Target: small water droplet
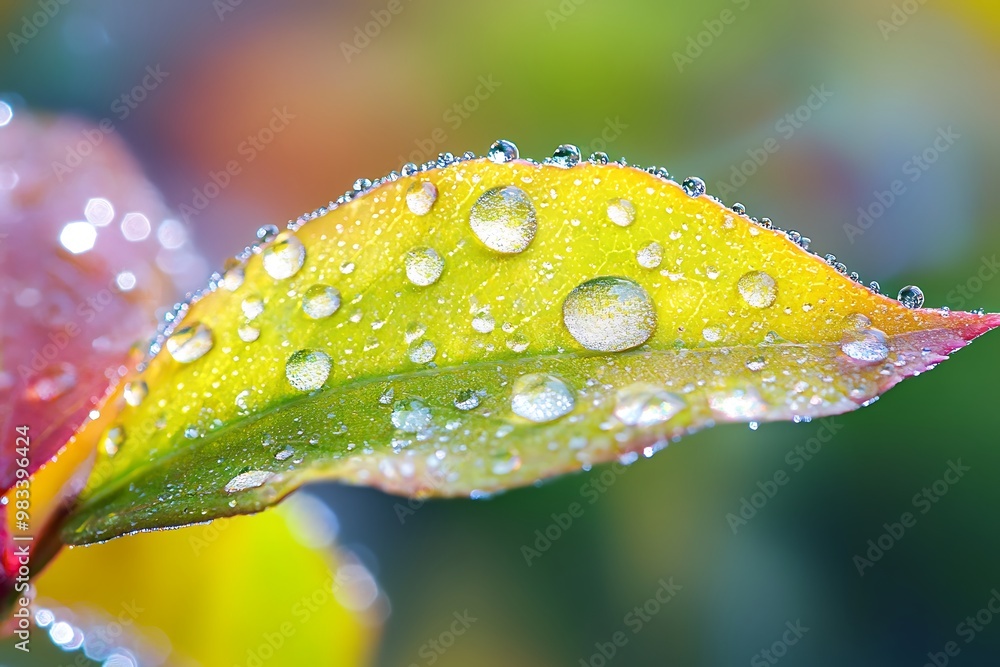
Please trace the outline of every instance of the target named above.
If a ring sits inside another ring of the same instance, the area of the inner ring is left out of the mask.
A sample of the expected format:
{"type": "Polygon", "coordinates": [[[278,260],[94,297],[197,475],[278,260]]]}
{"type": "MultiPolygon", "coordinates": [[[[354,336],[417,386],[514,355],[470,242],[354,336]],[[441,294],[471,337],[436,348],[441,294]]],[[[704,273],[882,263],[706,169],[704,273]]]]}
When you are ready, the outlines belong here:
{"type": "Polygon", "coordinates": [[[527,374],[516,379],[512,387],[511,408],[514,414],[535,423],[544,423],[552,421],[570,413],[575,408],[575,397],[564,381],[554,375],[544,374],[527,374]]]}
{"type": "Polygon", "coordinates": [[[331,286],[323,284],[315,284],[308,288],[302,296],[302,309],[307,316],[313,319],[322,319],[330,316],[337,312],[341,305],[341,296],[339,290],[331,286]]]}
{"type": "Polygon", "coordinates": [[[120,426],[114,426],[108,430],[102,441],[102,448],[109,457],[115,456],[124,442],[125,436],[125,430],[120,426]]]}
{"type": "Polygon", "coordinates": [[[714,343],[719,341],[722,337],[722,330],[718,327],[705,327],[702,333],[704,338],[707,342],[714,343]]]}
{"type": "Polygon", "coordinates": [[[906,308],[914,309],[918,309],[923,307],[925,300],[924,294],[920,288],[916,286],[911,285],[905,287],[899,292],[898,299],[906,308]]]}
{"type": "Polygon", "coordinates": [[[489,312],[484,311],[475,315],[472,321],[472,326],[474,330],[480,333],[485,334],[491,333],[495,327],[495,320],[489,312]]]}
{"type": "Polygon", "coordinates": [[[258,339],[260,335],[260,329],[245,321],[237,330],[238,336],[243,342],[252,343],[258,339]]]}
{"type": "Polygon", "coordinates": [[[239,474],[229,481],[225,486],[226,493],[233,493],[259,487],[265,484],[275,477],[274,473],[258,470],[253,470],[239,474]]]}
{"type": "Polygon", "coordinates": [[[296,451],[290,446],[286,446],[285,448],[275,453],[274,458],[279,461],[284,461],[291,457],[296,451]]]}
{"type": "Polygon", "coordinates": [[[272,278],[279,280],[288,278],[296,274],[304,264],[306,253],[305,248],[301,242],[289,232],[284,232],[277,237],[274,242],[265,249],[262,256],[264,269],[272,278]]]}
{"type": "Polygon", "coordinates": [[[300,391],[313,391],[322,387],[328,379],[332,366],[332,360],[326,353],[319,350],[302,349],[293,353],[286,362],[286,377],[290,385],[300,391]]]}
{"type": "Polygon", "coordinates": [[[758,357],[747,361],[746,364],[746,368],[752,372],[760,372],[765,368],[767,364],[766,360],[762,357],[758,357]]]}
{"type": "Polygon", "coordinates": [[[419,322],[411,322],[404,331],[404,338],[407,343],[411,343],[423,336],[426,331],[426,326],[419,322]]]}
{"type": "Polygon", "coordinates": [[[522,190],[513,186],[492,188],[481,195],[472,208],[470,214],[470,225],[477,238],[487,247],[497,252],[508,254],[514,254],[524,251],[532,241],[537,230],[536,211],[529,196],[522,190]]]}
{"type": "Polygon", "coordinates": [[[424,216],[430,212],[436,201],[438,193],[436,186],[432,183],[427,181],[413,183],[407,190],[405,197],[407,206],[411,212],[418,216],[424,216]]]}
{"type": "Polygon", "coordinates": [[[688,177],[682,181],[682,187],[685,193],[686,194],[691,197],[698,197],[703,195],[706,193],[707,189],[705,182],[701,179],[696,177],[688,177]]]}
{"type": "Polygon", "coordinates": [[[422,340],[413,343],[409,346],[407,354],[411,362],[420,364],[432,362],[437,353],[437,348],[433,342],[426,340],[422,340]]]}
{"type": "Polygon", "coordinates": [[[515,333],[506,340],[506,346],[511,350],[518,353],[523,352],[529,347],[529,339],[523,334],[519,333],[515,333]]]}
{"type": "Polygon", "coordinates": [[[224,265],[224,273],[221,281],[224,288],[231,292],[235,291],[243,284],[245,277],[245,269],[242,263],[234,258],[229,258],[224,265]]]}
{"type": "Polygon", "coordinates": [[[656,327],[656,315],[653,303],[648,293],[637,283],[629,279],[617,277],[599,277],[580,284],[569,293],[563,304],[563,320],[570,334],[587,349],[602,351],[621,351],[641,345],[649,339],[656,327]]]}
{"type": "Polygon", "coordinates": [[[257,239],[262,243],[269,243],[277,237],[279,233],[278,227],[272,224],[268,224],[260,227],[256,232],[257,239]]]}
{"type": "Polygon", "coordinates": [[[636,258],[640,266],[649,269],[655,269],[659,267],[663,258],[663,247],[658,243],[654,241],[641,248],[637,253],[636,258]]]}
{"type": "Polygon", "coordinates": [[[141,380],[137,380],[126,383],[123,392],[125,401],[129,406],[138,407],[144,400],[148,393],[148,386],[146,382],[141,380]]]}
{"type": "Polygon", "coordinates": [[[612,199],[607,206],[607,214],[609,219],[615,224],[622,227],[628,227],[635,221],[636,213],[634,205],[631,201],[624,199],[612,199]]]}
{"type": "Polygon", "coordinates": [[[636,383],[625,388],[618,392],[614,412],[615,417],[625,425],[636,427],[647,427],[669,421],[686,407],[686,403],[681,397],[652,385],[640,383],[636,383]]]}
{"type": "Polygon", "coordinates": [[[390,419],[395,428],[405,433],[418,433],[426,430],[432,423],[431,409],[418,399],[408,399],[398,401],[394,404],[390,419]]]}
{"type": "Polygon", "coordinates": [[[465,411],[472,410],[479,406],[480,402],[480,397],[478,391],[467,389],[459,392],[454,401],[454,405],[457,409],[465,411]]]}
{"type": "Polygon", "coordinates": [[[606,165],[609,163],[610,159],[607,153],[603,152],[595,152],[590,155],[589,161],[594,164],[601,165],[606,165]]]}
{"type": "Polygon", "coordinates": [[[519,151],[516,145],[512,142],[502,139],[495,142],[491,145],[487,154],[488,159],[496,163],[500,164],[512,161],[519,158],[519,151]]]}
{"type": "Polygon", "coordinates": [[[856,361],[871,363],[883,362],[889,357],[889,349],[885,334],[877,329],[860,329],[846,332],[842,340],[841,349],[847,356],[856,361]]]}
{"type": "Polygon", "coordinates": [[[581,154],[579,148],[571,144],[562,144],[553,152],[552,162],[557,166],[564,168],[570,168],[576,166],[579,162],[581,158],[581,154]]]}
{"type": "Polygon", "coordinates": [[[405,255],[405,270],[408,280],[416,286],[428,286],[436,282],[441,276],[444,266],[444,261],[434,249],[426,246],[411,248],[405,255]]]}
{"type": "Polygon", "coordinates": [[[770,307],[775,303],[777,296],[777,285],[775,280],[768,274],[761,271],[752,271],[741,277],[738,283],[738,289],[745,302],[752,307],[761,309],[770,307]]]}
{"type": "Polygon", "coordinates": [[[180,329],[173,333],[167,341],[166,346],[168,353],[177,361],[183,363],[190,363],[200,358],[212,349],[214,342],[213,332],[208,327],[200,323],[196,323],[180,329]]]}
{"type": "Polygon", "coordinates": [[[258,297],[248,297],[242,301],[241,306],[242,311],[245,317],[250,322],[264,312],[264,303],[262,299],[258,297]]]}

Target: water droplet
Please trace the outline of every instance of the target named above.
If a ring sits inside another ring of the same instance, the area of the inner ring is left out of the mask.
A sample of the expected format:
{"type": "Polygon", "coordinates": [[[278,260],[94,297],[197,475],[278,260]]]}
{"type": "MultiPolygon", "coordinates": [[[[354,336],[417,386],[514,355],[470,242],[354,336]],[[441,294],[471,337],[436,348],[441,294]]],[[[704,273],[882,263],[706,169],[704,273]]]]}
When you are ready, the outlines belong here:
{"type": "Polygon", "coordinates": [[[302,243],[288,232],[284,232],[276,238],[274,243],[266,248],[263,252],[263,265],[265,270],[272,278],[279,280],[288,278],[296,274],[304,264],[306,251],[302,243]]]}
{"type": "Polygon", "coordinates": [[[537,230],[536,211],[529,196],[522,190],[513,186],[492,188],[481,196],[472,207],[470,214],[470,225],[477,238],[490,249],[505,254],[513,254],[521,252],[526,249],[533,239],[537,230]]]}
{"type": "Polygon", "coordinates": [[[77,384],[77,375],[75,367],[71,364],[64,362],[57,362],[46,367],[31,380],[26,389],[26,395],[29,400],[39,402],[45,402],[54,400],[64,395],[77,384]]]}
{"type": "Polygon", "coordinates": [[[841,348],[844,353],[853,360],[869,363],[884,362],[889,356],[889,349],[885,333],[875,329],[861,329],[847,332],[842,339],[841,348]]]}
{"type": "Polygon", "coordinates": [[[438,193],[435,185],[428,181],[414,182],[408,189],[405,197],[407,206],[411,212],[418,216],[423,216],[429,213],[436,201],[438,193]]]}
{"type": "Polygon", "coordinates": [[[354,182],[353,186],[353,190],[358,193],[363,192],[369,189],[372,185],[372,180],[365,178],[359,178],[354,182]]]}
{"type": "Polygon", "coordinates": [[[279,461],[284,461],[291,457],[295,452],[295,451],[291,446],[287,446],[281,450],[275,453],[274,458],[279,461]]]}
{"type": "Polygon", "coordinates": [[[557,166],[564,168],[569,168],[578,164],[581,158],[581,154],[579,148],[571,144],[562,144],[553,152],[552,162],[557,166]]]}
{"type": "Polygon", "coordinates": [[[285,372],[288,382],[296,389],[300,391],[313,391],[321,388],[328,379],[332,366],[332,360],[326,353],[318,350],[303,349],[295,352],[287,359],[285,372]]]}
{"type": "Polygon", "coordinates": [[[137,380],[126,383],[123,392],[125,401],[129,406],[138,407],[144,400],[148,393],[148,386],[146,382],[141,380],[137,380]]]}
{"type": "Polygon", "coordinates": [[[307,289],[302,298],[302,309],[307,316],[313,319],[322,319],[333,315],[341,307],[341,296],[339,290],[331,286],[323,284],[315,284],[307,289]]]}
{"type": "Polygon", "coordinates": [[[259,487],[270,481],[275,476],[272,472],[257,470],[253,470],[239,474],[229,481],[225,486],[226,493],[233,493],[259,487]]]}
{"type": "Polygon", "coordinates": [[[610,159],[607,153],[603,152],[595,152],[590,155],[589,161],[594,164],[601,165],[606,165],[609,163],[610,159]]]}
{"type": "Polygon", "coordinates": [[[624,199],[612,199],[607,206],[607,214],[609,219],[615,224],[622,227],[628,227],[634,222],[636,215],[635,207],[631,201],[624,199]]]}
{"type": "Polygon", "coordinates": [[[506,346],[511,350],[518,353],[523,352],[529,347],[529,339],[523,334],[519,333],[515,333],[506,340],[506,346]]]}
{"type": "Polygon", "coordinates": [[[125,436],[124,429],[120,426],[114,426],[108,430],[102,441],[102,448],[109,457],[115,456],[124,442],[125,436]]]}
{"type": "Polygon", "coordinates": [[[395,428],[406,433],[418,433],[425,430],[431,425],[432,419],[431,410],[419,399],[398,400],[394,405],[390,418],[395,428]]]}
{"type": "Polygon", "coordinates": [[[655,241],[649,243],[638,251],[636,257],[639,264],[643,267],[649,269],[655,269],[659,267],[663,258],[663,249],[661,245],[655,241]]]}
{"type": "Polygon", "coordinates": [[[919,287],[911,285],[905,287],[899,292],[898,299],[906,308],[914,309],[918,309],[923,307],[925,300],[924,294],[919,287]]]}
{"type": "Polygon", "coordinates": [[[767,363],[765,359],[760,357],[746,361],[746,368],[752,372],[760,372],[766,367],[767,363]]]}
{"type": "Polygon", "coordinates": [[[718,327],[705,327],[702,333],[703,337],[706,341],[711,343],[718,342],[722,337],[722,330],[718,327]]]}
{"type": "Polygon", "coordinates": [[[237,332],[239,337],[243,342],[250,343],[254,342],[259,338],[260,334],[259,328],[253,326],[249,323],[244,323],[238,328],[237,332]]]}
{"type": "Polygon", "coordinates": [[[419,286],[428,286],[436,282],[441,275],[444,267],[444,261],[436,251],[432,248],[424,246],[410,249],[405,256],[405,269],[407,277],[412,284],[419,286]]]}
{"type": "Polygon", "coordinates": [[[550,422],[571,412],[575,406],[575,399],[573,393],[563,380],[553,375],[545,374],[527,374],[516,379],[512,387],[511,408],[514,414],[530,421],[538,423],[550,422]]]}
{"type": "Polygon", "coordinates": [[[602,351],[621,351],[641,345],[649,339],[656,327],[656,313],[650,296],[639,284],[629,279],[617,277],[599,277],[580,284],[569,293],[563,304],[563,320],[570,334],[587,349],[602,351]]]}
{"type": "Polygon", "coordinates": [[[738,289],[741,295],[748,305],[755,308],[768,308],[775,303],[777,296],[777,288],[776,281],[769,274],[759,271],[748,272],[738,281],[738,289]]]}
{"type": "Polygon", "coordinates": [[[411,343],[423,336],[426,331],[426,326],[419,322],[413,322],[409,324],[404,332],[404,338],[407,343],[411,343]]]}
{"type": "Polygon", "coordinates": [[[200,323],[196,323],[180,329],[173,333],[167,341],[166,346],[168,353],[177,361],[183,363],[190,363],[200,358],[212,349],[214,342],[213,333],[208,327],[200,323]]]}
{"type": "Polygon", "coordinates": [[[487,154],[488,159],[499,164],[505,163],[519,158],[519,151],[516,145],[509,141],[501,139],[492,144],[487,154]]]}
{"type": "Polygon", "coordinates": [[[618,392],[614,414],[617,419],[627,426],[640,427],[647,427],[669,421],[686,407],[686,403],[681,397],[652,385],[640,383],[636,383],[625,388],[618,392]]]}
{"type": "Polygon", "coordinates": [[[407,354],[411,362],[422,364],[432,362],[437,353],[437,348],[433,342],[426,340],[422,340],[413,343],[409,346],[407,354]]]}
{"type": "Polygon", "coordinates": [[[253,320],[264,312],[264,301],[258,297],[250,297],[243,300],[241,307],[243,314],[248,321],[253,320]]]}
{"type": "Polygon", "coordinates": [[[705,182],[701,179],[696,177],[688,177],[682,181],[682,188],[687,195],[691,197],[698,197],[703,195],[706,193],[707,189],[705,182]]]}
{"type": "Polygon", "coordinates": [[[844,320],[845,328],[850,329],[866,329],[870,327],[872,323],[870,319],[866,315],[859,313],[854,313],[846,316],[844,320]]]}
{"type": "Polygon", "coordinates": [[[228,291],[233,292],[237,290],[243,283],[245,278],[245,269],[242,263],[234,258],[230,258],[224,265],[224,272],[222,280],[222,284],[228,291]]]}
{"type": "Polygon", "coordinates": [[[457,409],[465,411],[472,410],[479,406],[480,402],[480,398],[479,393],[470,389],[459,391],[454,401],[454,405],[457,409]]]}
{"type": "Polygon", "coordinates": [[[277,237],[279,233],[278,227],[272,224],[268,224],[260,227],[256,232],[257,239],[262,243],[269,243],[277,237]]]}
{"type": "Polygon", "coordinates": [[[495,320],[492,315],[488,312],[483,311],[474,316],[472,322],[472,326],[475,331],[485,334],[491,333],[495,327],[495,320]]]}

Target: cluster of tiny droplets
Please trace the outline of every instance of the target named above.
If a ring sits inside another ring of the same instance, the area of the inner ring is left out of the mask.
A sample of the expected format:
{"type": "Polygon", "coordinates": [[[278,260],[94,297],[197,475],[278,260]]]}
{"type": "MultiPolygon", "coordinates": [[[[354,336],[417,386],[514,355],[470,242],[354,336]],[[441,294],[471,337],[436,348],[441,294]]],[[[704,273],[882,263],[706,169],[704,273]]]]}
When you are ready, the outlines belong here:
{"type": "MultiPolygon", "coordinates": [[[[382,177],[374,180],[363,178],[356,180],[352,188],[336,199],[287,223],[287,230],[295,231],[307,222],[323,216],[339,207],[384,185],[398,179],[480,158],[473,151],[468,151],[459,156],[449,152],[442,153],[435,159],[419,164],[410,162],[382,177]]],[[[223,274],[213,273],[207,288],[190,295],[186,303],[178,304],[164,317],[149,350],[149,355],[153,356],[161,350],[164,342],[180,321],[189,306],[207,293],[214,291],[222,284],[223,274]]],[[[707,193],[705,181],[696,177],[688,177],[677,183],[666,168],[654,166],[643,170],[664,181],[680,186],[687,195],[693,197],[706,196],[720,204],[724,204],[719,198],[707,193]]],[[[758,218],[747,215],[746,208],[740,203],[734,203],[729,209],[765,229],[784,233],[789,240],[810,254],[820,256],[810,249],[811,239],[794,230],[785,230],[777,226],[767,217],[758,218]]],[[[583,160],[579,148],[571,144],[564,144],[557,147],[552,156],[543,159],[541,163],[569,169],[583,160]]],[[[278,235],[279,231],[275,225],[263,225],[257,232],[257,241],[235,257],[235,264],[243,264],[254,254],[258,253],[278,235]]],[[[521,159],[516,144],[502,139],[493,143],[485,157],[498,164],[521,159]]],[[[923,293],[914,285],[902,289],[898,298],[907,307],[918,308],[923,306],[923,293]]],[[[864,284],[858,272],[850,272],[847,266],[830,253],[822,257],[830,266],[855,282],[864,284]]],[[[622,167],[629,166],[624,157],[614,162],[605,152],[593,152],[587,160],[595,165],[615,164],[622,167]]],[[[875,293],[882,294],[880,283],[873,281],[867,285],[875,293]]],[[[540,163],[530,158],[522,158],[525,162],[535,165],[540,163]]]]}

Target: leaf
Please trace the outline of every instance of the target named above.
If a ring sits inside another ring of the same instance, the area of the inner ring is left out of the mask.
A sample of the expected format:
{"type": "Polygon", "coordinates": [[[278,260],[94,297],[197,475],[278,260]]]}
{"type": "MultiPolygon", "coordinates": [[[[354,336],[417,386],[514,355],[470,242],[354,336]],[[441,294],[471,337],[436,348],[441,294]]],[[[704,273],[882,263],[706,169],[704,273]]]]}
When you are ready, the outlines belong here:
{"type": "Polygon", "coordinates": [[[215,290],[196,301],[141,375],[149,394],[140,406],[126,406],[107,436],[101,461],[64,533],[70,543],[85,543],[131,532],[263,509],[309,480],[336,479],[414,496],[487,494],[610,460],[633,461],[694,430],[719,423],[800,419],[845,413],[871,401],[903,379],[927,370],[1000,322],[999,317],[912,309],[862,286],[788,238],[707,197],[699,180],[677,184],[661,176],[617,164],[575,163],[572,149],[562,148],[550,165],[503,158],[501,145],[493,153],[499,163],[480,158],[385,180],[346,203],[305,216],[229,272],[215,290]]]}
{"type": "MultiPolygon", "coordinates": [[[[323,523],[322,503],[305,495],[300,503],[248,520],[239,518],[141,536],[63,553],[34,583],[39,595],[35,607],[53,612],[56,620],[72,623],[88,638],[88,647],[102,663],[113,650],[126,649],[140,665],[226,665],[265,664],[273,667],[307,665],[365,665],[372,655],[384,602],[369,572],[351,554],[326,552],[328,545],[310,547],[300,542],[304,533],[313,543],[330,539],[330,528],[323,523]]],[[[66,657],[61,664],[74,664],[72,657],[66,657]]]]}

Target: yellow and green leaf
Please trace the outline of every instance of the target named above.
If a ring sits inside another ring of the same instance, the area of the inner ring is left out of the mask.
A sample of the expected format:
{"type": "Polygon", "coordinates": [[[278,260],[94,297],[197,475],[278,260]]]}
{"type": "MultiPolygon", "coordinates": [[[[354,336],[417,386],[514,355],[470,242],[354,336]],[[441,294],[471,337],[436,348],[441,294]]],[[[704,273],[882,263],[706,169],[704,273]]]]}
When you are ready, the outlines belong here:
{"type": "Polygon", "coordinates": [[[215,289],[193,302],[142,372],[104,406],[121,414],[106,433],[81,432],[80,438],[101,438],[98,465],[64,532],[68,543],[88,543],[137,531],[264,509],[309,480],[334,479],[414,496],[488,494],[612,460],[631,462],[694,430],[721,423],[808,419],[847,412],[872,401],[904,378],[924,372],[1000,322],[1000,317],[907,307],[858,283],[781,232],[705,196],[698,180],[678,184],[658,175],[601,160],[577,164],[565,151],[555,163],[476,158],[384,180],[355,198],[304,217],[230,268],[215,289]]]}

